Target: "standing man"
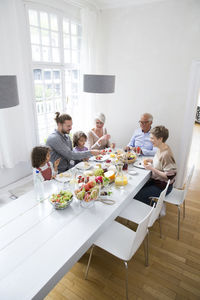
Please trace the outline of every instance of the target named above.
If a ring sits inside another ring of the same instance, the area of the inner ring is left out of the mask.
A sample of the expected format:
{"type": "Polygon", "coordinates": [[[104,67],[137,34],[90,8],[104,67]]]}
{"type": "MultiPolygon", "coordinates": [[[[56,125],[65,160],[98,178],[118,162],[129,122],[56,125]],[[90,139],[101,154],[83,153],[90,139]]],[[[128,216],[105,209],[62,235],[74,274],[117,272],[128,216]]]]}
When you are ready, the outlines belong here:
{"type": "Polygon", "coordinates": [[[141,154],[148,156],[154,156],[157,150],[157,148],[152,146],[154,145],[152,143],[150,140],[150,131],[153,120],[153,116],[152,115],[148,113],[144,113],[139,120],[140,128],[136,129],[129,143],[126,147],[127,148],[124,149],[129,150],[132,148],[135,152],[137,147],[140,147],[141,151],[141,154]]]}
{"type": "Polygon", "coordinates": [[[78,152],[73,152],[72,149],[72,143],[69,134],[72,128],[72,119],[70,115],[66,114],[61,114],[58,112],[56,112],[56,116],[55,120],[57,124],[57,129],[51,134],[48,136],[46,144],[52,149],[51,154],[51,160],[53,164],[59,157],[61,159],[58,168],[58,173],[61,173],[71,168],[74,165],[69,161],[78,160],[82,160],[82,159],[91,157],[93,155],[99,155],[101,151],[97,150],[94,150],[78,152]]]}

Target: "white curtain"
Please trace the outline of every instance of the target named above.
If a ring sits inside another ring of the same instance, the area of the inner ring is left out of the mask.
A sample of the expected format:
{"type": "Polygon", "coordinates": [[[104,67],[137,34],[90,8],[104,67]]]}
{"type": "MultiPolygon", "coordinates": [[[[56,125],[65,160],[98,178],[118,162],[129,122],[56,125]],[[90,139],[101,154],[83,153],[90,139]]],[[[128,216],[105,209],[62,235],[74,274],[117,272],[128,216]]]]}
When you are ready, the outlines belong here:
{"type": "MultiPolygon", "coordinates": [[[[98,32],[98,28],[99,16],[98,11],[92,10],[88,8],[82,8],[81,11],[82,38],[81,66],[81,79],[84,73],[95,73],[96,69],[97,57],[97,50],[98,32]]],[[[87,131],[92,128],[94,121],[94,100],[95,94],[91,94],[82,92],[81,93],[80,101],[77,108],[77,113],[73,115],[74,123],[74,129],[82,130],[87,131]]],[[[84,89],[81,87],[81,91],[84,89]]]]}
{"type": "Polygon", "coordinates": [[[34,125],[34,118],[32,102],[32,89],[30,67],[30,51],[28,48],[27,31],[27,26],[25,16],[25,9],[22,0],[4,0],[0,2],[0,39],[1,43],[0,50],[0,75],[17,75],[18,89],[20,105],[12,108],[4,109],[0,109],[0,168],[12,168],[21,161],[30,161],[30,152],[35,142],[34,125]]]}

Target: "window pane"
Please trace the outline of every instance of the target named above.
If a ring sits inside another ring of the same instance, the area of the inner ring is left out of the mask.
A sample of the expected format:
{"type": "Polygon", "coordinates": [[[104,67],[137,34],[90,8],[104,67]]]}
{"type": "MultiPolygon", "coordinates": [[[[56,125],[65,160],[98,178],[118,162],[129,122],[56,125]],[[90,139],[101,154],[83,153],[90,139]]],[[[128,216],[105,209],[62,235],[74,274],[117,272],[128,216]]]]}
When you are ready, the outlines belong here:
{"type": "Polygon", "coordinates": [[[47,70],[45,70],[44,73],[44,79],[45,81],[48,80],[46,81],[51,80],[51,71],[47,70]]]}
{"type": "Polygon", "coordinates": [[[57,47],[59,46],[58,35],[58,33],[54,32],[52,32],[51,35],[51,42],[52,46],[57,47]]]}
{"type": "Polygon", "coordinates": [[[59,48],[52,48],[52,61],[55,62],[60,62],[60,57],[59,48]]]}
{"type": "Polygon", "coordinates": [[[63,32],[65,33],[69,33],[69,21],[65,19],[63,21],[63,32]]]}
{"type": "Polygon", "coordinates": [[[56,15],[52,15],[50,16],[51,24],[51,29],[54,30],[58,30],[58,21],[56,15]]]}
{"type": "Polygon", "coordinates": [[[70,50],[64,50],[64,59],[65,63],[70,63],[70,50]]]}
{"type": "Polygon", "coordinates": [[[42,84],[35,84],[35,93],[36,101],[41,101],[43,97],[43,88],[42,84]]]}
{"type": "Polygon", "coordinates": [[[77,35],[78,33],[78,28],[77,24],[73,23],[71,23],[71,34],[73,35],[77,35]]]}
{"type": "Polygon", "coordinates": [[[72,51],[72,63],[76,64],[80,63],[79,62],[78,52],[76,51],[72,51]]]}
{"type": "Polygon", "coordinates": [[[32,57],[33,61],[40,61],[41,59],[40,47],[38,46],[34,46],[33,44],[32,49],[32,57]]]}
{"type": "Polygon", "coordinates": [[[48,84],[46,85],[45,86],[45,98],[51,98],[53,95],[53,89],[52,84],[48,84]]]}
{"type": "Polygon", "coordinates": [[[34,44],[40,44],[40,38],[39,29],[32,27],[30,29],[31,39],[31,43],[34,44]]]}
{"type": "Polygon", "coordinates": [[[77,49],[78,47],[78,41],[77,37],[73,37],[71,38],[72,42],[72,49],[77,49]]]}
{"type": "Polygon", "coordinates": [[[61,96],[61,85],[59,84],[55,84],[54,87],[54,94],[57,98],[57,96],[61,96]]]}
{"type": "Polygon", "coordinates": [[[41,34],[42,42],[43,45],[48,45],[48,47],[50,43],[49,38],[49,31],[47,30],[41,30],[41,34]]]}
{"type": "Polygon", "coordinates": [[[68,48],[69,50],[70,46],[70,36],[68,35],[64,35],[64,48],[68,48]]]}
{"type": "Polygon", "coordinates": [[[34,80],[37,81],[35,80],[40,81],[42,80],[42,70],[40,69],[34,69],[33,72],[34,80]]]}
{"type": "Polygon", "coordinates": [[[78,70],[72,70],[71,73],[72,77],[72,81],[77,81],[78,80],[79,72],[78,70]]]}
{"type": "Polygon", "coordinates": [[[48,15],[46,12],[40,12],[40,24],[42,28],[47,28],[48,30],[49,26],[48,15]]]}
{"type": "Polygon", "coordinates": [[[58,70],[54,70],[53,73],[53,78],[55,82],[57,80],[55,79],[60,79],[60,71],[58,70]]]}
{"type": "Polygon", "coordinates": [[[42,50],[43,61],[50,61],[50,48],[48,47],[44,47],[43,45],[42,50]]]}
{"type": "Polygon", "coordinates": [[[38,18],[37,11],[33,10],[29,10],[29,19],[30,25],[38,26],[38,18]]]}

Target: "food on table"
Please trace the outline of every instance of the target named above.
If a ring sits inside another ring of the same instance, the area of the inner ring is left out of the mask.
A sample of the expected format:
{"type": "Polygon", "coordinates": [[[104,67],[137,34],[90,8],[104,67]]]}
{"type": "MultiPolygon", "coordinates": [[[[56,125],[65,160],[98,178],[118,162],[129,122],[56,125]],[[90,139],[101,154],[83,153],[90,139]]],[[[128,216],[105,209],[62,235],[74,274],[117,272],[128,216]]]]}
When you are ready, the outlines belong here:
{"type": "Polygon", "coordinates": [[[117,157],[116,156],[114,153],[110,153],[110,157],[113,158],[117,157]]]}
{"type": "Polygon", "coordinates": [[[101,168],[101,164],[99,163],[98,163],[94,166],[97,168],[101,168]]]}
{"type": "Polygon", "coordinates": [[[90,165],[86,160],[84,163],[84,168],[89,168],[90,166],[90,165]]]}
{"type": "Polygon", "coordinates": [[[89,171],[84,171],[83,175],[88,176],[93,176],[94,174],[95,173],[91,170],[87,170],[89,171]]]}
{"type": "Polygon", "coordinates": [[[66,174],[60,173],[59,176],[60,178],[67,177],[67,178],[71,177],[71,174],[69,173],[64,173],[66,174]]]}
{"type": "Polygon", "coordinates": [[[99,194],[99,186],[95,184],[97,183],[94,181],[89,181],[88,183],[84,185],[79,189],[75,191],[75,194],[78,200],[83,200],[87,202],[97,199],[99,194]]]}
{"type": "Polygon", "coordinates": [[[73,194],[69,191],[62,191],[62,190],[57,194],[52,194],[51,199],[50,197],[50,201],[56,209],[62,209],[67,207],[71,201],[71,200],[73,196],[73,194]]]}
{"type": "Polygon", "coordinates": [[[139,154],[140,154],[141,150],[142,149],[138,146],[136,149],[136,153],[139,154]]]}
{"type": "Polygon", "coordinates": [[[144,165],[148,165],[148,163],[147,159],[144,159],[143,162],[144,165]]]}
{"type": "Polygon", "coordinates": [[[102,176],[104,173],[103,169],[99,168],[95,170],[94,171],[94,175],[97,176],[102,176]]]}
{"type": "Polygon", "coordinates": [[[94,158],[97,160],[101,161],[103,157],[102,155],[98,155],[94,158]]]}
{"type": "Polygon", "coordinates": [[[96,183],[102,184],[103,182],[103,176],[96,176],[95,179],[96,183]]]}
{"type": "Polygon", "coordinates": [[[115,172],[112,170],[110,170],[104,173],[104,177],[108,178],[111,182],[112,181],[115,179],[115,172]]]}
{"type": "Polygon", "coordinates": [[[100,194],[100,196],[110,196],[112,193],[112,191],[102,191],[100,194]]]}
{"type": "Polygon", "coordinates": [[[108,184],[112,181],[107,177],[103,177],[103,185],[104,187],[108,186],[108,184]]]}
{"type": "Polygon", "coordinates": [[[112,160],[108,159],[107,158],[106,163],[111,163],[111,161],[112,160]]]}

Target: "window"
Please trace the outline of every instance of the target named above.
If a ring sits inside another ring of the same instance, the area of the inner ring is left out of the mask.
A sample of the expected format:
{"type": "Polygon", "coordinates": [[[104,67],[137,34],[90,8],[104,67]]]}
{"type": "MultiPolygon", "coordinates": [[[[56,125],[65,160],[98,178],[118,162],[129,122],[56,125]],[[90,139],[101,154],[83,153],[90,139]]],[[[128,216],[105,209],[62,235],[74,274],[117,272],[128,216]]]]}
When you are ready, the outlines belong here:
{"type": "Polygon", "coordinates": [[[38,133],[40,143],[44,143],[48,135],[52,132],[55,127],[55,123],[54,119],[56,110],[62,112],[67,110],[70,114],[70,108],[78,104],[78,102],[80,91],[80,60],[81,38],[81,27],[79,23],[58,14],[51,13],[34,9],[29,9],[28,11],[30,31],[30,35],[32,54],[33,73],[35,96],[36,109],[38,125],[38,133]]]}

